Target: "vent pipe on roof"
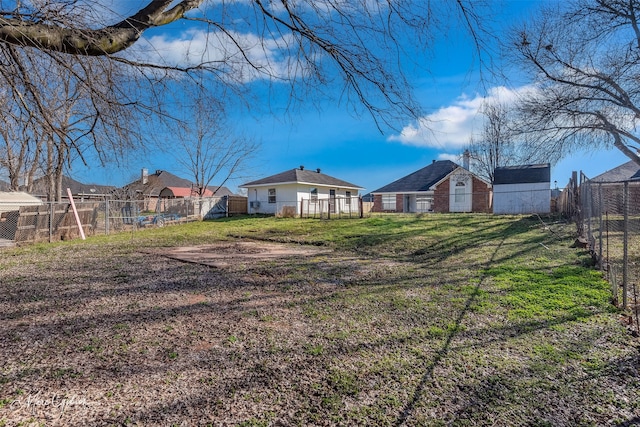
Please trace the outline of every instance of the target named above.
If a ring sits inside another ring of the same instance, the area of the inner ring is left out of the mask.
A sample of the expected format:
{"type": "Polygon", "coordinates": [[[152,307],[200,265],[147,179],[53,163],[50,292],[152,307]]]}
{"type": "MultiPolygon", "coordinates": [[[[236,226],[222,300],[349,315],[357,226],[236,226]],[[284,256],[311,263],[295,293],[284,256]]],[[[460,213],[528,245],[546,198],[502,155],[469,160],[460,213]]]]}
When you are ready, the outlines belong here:
{"type": "Polygon", "coordinates": [[[304,165],[300,165],[299,169],[302,170],[304,170],[304,165]]]}
{"type": "Polygon", "coordinates": [[[319,168],[316,169],[317,173],[321,173],[321,169],[319,168]]]}
{"type": "Polygon", "coordinates": [[[146,168],[142,168],[141,173],[141,181],[143,185],[146,185],[148,182],[148,169],[146,168]]]}

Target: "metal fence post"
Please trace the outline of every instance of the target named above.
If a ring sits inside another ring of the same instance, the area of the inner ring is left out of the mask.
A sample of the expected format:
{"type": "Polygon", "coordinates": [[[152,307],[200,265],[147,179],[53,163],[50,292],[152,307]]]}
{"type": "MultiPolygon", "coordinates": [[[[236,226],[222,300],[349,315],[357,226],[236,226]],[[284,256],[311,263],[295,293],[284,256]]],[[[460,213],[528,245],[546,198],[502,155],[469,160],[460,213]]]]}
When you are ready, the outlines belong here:
{"type": "Polygon", "coordinates": [[[53,239],[53,233],[54,219],[55,207],[53,202],[50,202],[49,207],[50,207],[49,212],[49,243],[52,243],[53,239]]]}
{"type": "MultiPolygon", "coordinates": [[[[600,270],[602,270],[603,264],[603,231],[604,227],[603,220],[603,211],[602,188],[602,184],[598,182],[598,204],[599,210],[598,208],[599,214],[598,212],[599,218],[599,235],[598,262],[598,266],[600,270]]],[[[603,210],[606,212],[606,209],[603,210]]]]}
{"type": "Polygon", "coordinates": [[[105,197],[105,235],[109,235],[109,214],[110,210],[109,203],[109,199],[105,197]]]}
{"type": "Polygon", "coordinates": [[[629,265],[628,260],[628,250],[629,210],[629,181],[624,181],[623,204],[623,212],[624,218],[623,225],[624,229],[623,236],[623,292],[623,309],[627,309],[628,305],[627,297],[628,279],[628,269],[629,265]]]}

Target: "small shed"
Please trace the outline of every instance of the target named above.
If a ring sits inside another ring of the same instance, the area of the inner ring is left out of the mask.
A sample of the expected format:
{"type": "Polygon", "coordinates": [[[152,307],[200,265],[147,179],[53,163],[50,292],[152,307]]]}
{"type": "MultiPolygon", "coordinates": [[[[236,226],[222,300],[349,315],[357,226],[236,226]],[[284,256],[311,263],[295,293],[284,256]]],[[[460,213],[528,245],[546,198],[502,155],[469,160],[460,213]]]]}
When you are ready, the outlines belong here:
{"type": "Polygon", "coordinates": [[[494,191],[493,210],[494,214],[518,214],[549,213],[551,209],[550,164],[540,164],[500,167],[495,169],[494,174],[493,193],[494,191]]]}
{"type": "Polygon", "coordinates": [[[14,240],[17,228],[20,208],[30,206],[38,206],[43,204],[42,200],[24,192],[0,192],[0,246],[6,246],[6,242],[14,240]]]}
{"type": "Polygon", "coordinates": [[[12,211],[18,211],[20,207],[25,206],[35,206],[43,204],[42,200],[29,194],[25,192],[0,192],[0,213],[12,211]]]}

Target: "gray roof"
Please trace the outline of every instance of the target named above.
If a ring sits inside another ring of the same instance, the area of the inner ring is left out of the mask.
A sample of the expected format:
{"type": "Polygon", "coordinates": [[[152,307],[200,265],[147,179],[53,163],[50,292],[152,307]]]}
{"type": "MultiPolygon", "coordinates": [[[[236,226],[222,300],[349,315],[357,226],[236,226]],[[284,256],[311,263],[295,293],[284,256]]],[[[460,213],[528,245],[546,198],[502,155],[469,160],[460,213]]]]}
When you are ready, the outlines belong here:
{"type": "Polygon", "coordinates": [[[543,164],[523,165],[515,166],[497,167],[494,171],[494,185],[506,184],[539,183],[550,182],[551,176],[549,163],[543,164]]]}
{"type": "Polygon", "coordinates": [[[632,160],[628,162],[623,164],[591,179],[590,181],[597,182],[620,182],[632,180],[636,180],[640,179],[640,166],[632,160]]]}
{"type": "Polygon", "coordinates": [[[317,184],[317,185],[357,189],[362,187],[330,176],[322,173],[317,170],[295,169],[291,169],[278,174],[243,184],[241,187],[257,186],[273,184],[292,183],[300,183],[317,184]]]}
{"type": "MultiPolygon", "coordinates": [[[[66,189],[69,188],[73,195],[86,194],[110,194],[115,188],[114,186],[91,184],[84,183],[73,179],[73,178],[63,175],[62,180],[62,185],[63,197],[66,197],[66,189]]],[[[45,195],[48,193],[48,183],[46,177],[41,177],[33,181],[33,187],[32,194],[45,195]]]]}
{"type": "Polygon", "coordinates": [[[449,160],[442,160],[440,161],[435,161],[431,164],[423,168],[393,182],[382,187],[371,193],[392,193],[429,191],[430,187],[437,183],[460,166],[449,160]]]}

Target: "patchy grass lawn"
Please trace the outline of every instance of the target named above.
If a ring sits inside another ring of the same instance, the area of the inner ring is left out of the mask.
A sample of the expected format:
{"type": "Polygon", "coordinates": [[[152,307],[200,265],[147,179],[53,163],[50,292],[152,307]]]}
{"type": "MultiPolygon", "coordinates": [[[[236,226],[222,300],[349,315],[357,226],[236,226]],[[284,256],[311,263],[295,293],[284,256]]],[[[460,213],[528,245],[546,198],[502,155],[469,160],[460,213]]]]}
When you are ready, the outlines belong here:
{"type": "Polygon", "coordinates": [[[546,225],[536,218],[480,215],[429,215],[421,216],[381,216],[358,220],[327,221],[266,218],[227,219],[49,245],[39,245],[0,251],[0,426],[29,425],[194,425],[267,426],[271,425],[490,426],[626,426],[640,423],[640,389],[638,341],[631,337],[610,303],[608,286],[588,264],[588,254],[571,247],[573,226],[556,223],[546,225]],[[330,248],[318,254],[259,259],[241,257],[221,269],[182,262],[159,255],[164,248],[246,240],[330,248]]]}

